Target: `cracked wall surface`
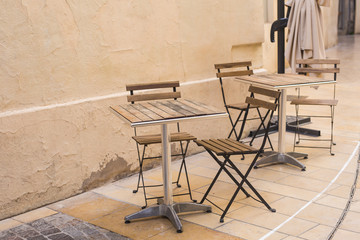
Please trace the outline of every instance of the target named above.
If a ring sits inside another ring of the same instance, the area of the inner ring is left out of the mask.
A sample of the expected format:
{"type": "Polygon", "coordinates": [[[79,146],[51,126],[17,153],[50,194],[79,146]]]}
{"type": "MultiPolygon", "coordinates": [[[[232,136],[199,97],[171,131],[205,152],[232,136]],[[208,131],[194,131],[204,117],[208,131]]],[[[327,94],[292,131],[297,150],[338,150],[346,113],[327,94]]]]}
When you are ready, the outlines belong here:
{"type": "MultiPolygon", "coordinates": [[[[191,84],[198,80],[215,78],[213,64],[235,60],[253,60],[255,68],[262,67],[262,45],[264,34],[262,1],[242,0],[204,0],[194,1],[160,0],[156,1],[140,0],[89,0],[85,1],[67,0],[13,0],[0,2],[0,169],[0,219],[20,213],[62,199],[133,173],[138,169],[136,147],[131,138],[133,130],[110,112],[108,108],[110,104],[127,102],[123,94],[126,84],[150,81],[178,80],[184,84],[181,88],[183,97],[205,102],[215,106],[222,107],[218,81],[207,81],[197,84],[191,84]]],[[[201,125],[184,123],[184,129],[200,138],[225,135],[228,124],[227,119],[205,121],[201,125]]],[[[239,94],[235,98],[243,98],[247,87],[237,83],[231,83],[239,94]]],[[[192,143],[189,154],[202,151],[192,143]]],[[[158,132],[159,128],[141,129],[145,132],[158,132]]],[[[149,152],[160,152],[157,147],[149,152]]],[[[160,163],[152,162],[147,166],[153,166],[160,163]]]]}

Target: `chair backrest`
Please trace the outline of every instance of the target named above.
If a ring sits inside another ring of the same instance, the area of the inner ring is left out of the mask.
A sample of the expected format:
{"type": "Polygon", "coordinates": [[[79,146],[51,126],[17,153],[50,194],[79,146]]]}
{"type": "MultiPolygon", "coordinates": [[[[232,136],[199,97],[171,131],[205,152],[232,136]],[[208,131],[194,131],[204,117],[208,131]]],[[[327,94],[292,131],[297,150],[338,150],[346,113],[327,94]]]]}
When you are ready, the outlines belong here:
{"type": "Polygon", "coordinates": [[[249,88],[250,96],[246,98],[245,102],[249,105],[247,105],[247,110],[245,113],[240,132],[240,134],[242,134],[248,114],[250,106],[250,105],[254,105],[268,110],[264,116],[263,116],[262,120],[264,124],[264,126],[267,121],[266,129],[265,127],[265,132],[261,148],[262,149],[264,148],[270,127],[271,123],[270,121],[273,116],[274,112],[277,109],[281,92],[279,91],[272,90],[258,87],[251,85],[249,88]],[[264,96],[268,98],[265,100],[264,96]]]}
{"type": "MultiPolygon", "coordinates": [[[[337,79],[337,73],[340,73],[340,69],[338,66],[340,63],[340,59],[297,59],[295,64],[298,64],[298,68],[296,68],[296,72],[300,74],[306,74],[304,75],[311,73],[319,74],[324,73],[332,73],[334,81],[338,80],[337,79]]],[[[334,98],[335,100],[336,90],[336,85],[334,85],[333,99],[334,98]]]]}
{"type": "Polygon", "coordinates": [[[242,62],[236,62],[228,63],[216,64],[214,65],[218,72],[217,75],[218,78],[228,77],[232,77],[248,75],[252,75],[254,73],[253,72],[250,68],[252,65],[251,61],[244,61],[242,62]]]}
{"type": "Polygon", "coordinates": [[[226,98],[223,85],[223,78],[228,77],[235,77],[239,76],[252,75],[254,71],[249,68],[253,65],[251,61],[243,61],[241,62],[235,62],[227,63],[215,64],[214,66],[217,71],[216,76],[219,78],[221,89],[223,100],[225,106],[227,110],[227,107],[226,98]]]}
{"type": "Polygon", "coordinates": [[[339,69],[338,64],[340,64],[340,60],[338,59],[297,59],[295,64],[298,64],[298,68],[296,68],[296,72],[305,74],[310,73],[333,73],[334,75],[334,79],[336,82],[336,74],[340,72],[340,67],[339,69]],[[333,65],[330,68],[329,65],[333,65]]]}
{"type": "Polygon", "coordinates": [[[252,86],[249,87],[250,97],[247,97],[245,102],[248,104],[259,106],[260,108],[264,108],[273,111],[275,111],[278,105],[278,100],[280,95],[280,91],[276,91],[258,87],[252,86]],[[270,97],[276,99],[273,101],[268,101],[258,98],[259,95],[270,97]]]}
{"type": "Polygon", "coordinates": [[[126,85],[126,90],[131,92],[129,96],[127,96],[127,101],[133,103],[141,101],[157,100],[168,99],[173,99],[175,100],[181,97],[181,93],[176,88],[180,86],[179,81],[169,81],[165,82],[148,83],[140,84],[136,84],[126,85]],[[135,95],[135,91],[139,91],[140,90],[154,90],[152,91],[141,91],[141,93],[135,95]],[[160,90],[164,89],[168,90],[169,87],[172,90],[163,92],[165,91],[160,92],[160,90]]]}
{"type": "MultiPolygon", "coordinates": [[[[136,102],[144,101],[159,100],[172,99],[176,100],[181,97],[181,92],[176,88],[180,86],[179,81],[168,81],[164,82],[148,83],[134,84],[126,85],[126,90],[130,92],[130,95],[127,96],[127,101],[133,104],[136,102]],[[135,94],[135,91],[140,91],[140,94],[135,94]]],[[[177,121],[177,131],[180,132],[180,125],[177,121]]],[[[134,130],[135,136],[137,136],[137,131],[135,127],[134,130]]]]}

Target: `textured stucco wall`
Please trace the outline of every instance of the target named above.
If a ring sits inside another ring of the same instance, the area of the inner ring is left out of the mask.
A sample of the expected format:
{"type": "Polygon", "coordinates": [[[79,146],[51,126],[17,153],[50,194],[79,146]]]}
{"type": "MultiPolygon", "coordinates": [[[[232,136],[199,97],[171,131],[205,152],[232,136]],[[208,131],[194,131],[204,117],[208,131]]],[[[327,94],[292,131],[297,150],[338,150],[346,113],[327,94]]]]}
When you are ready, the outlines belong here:
{"type": "Polygon", "coordinates": [[[360,0],[356,0],[356,4],[355,7],[356,5],[355,18],[355,34],[360,34],[360,0]]]}
{"type": "MultiPolygon", "coordinates": [[[[110,112],[108,105],[125,102],[124,91],[125,84],[148,81],[178,80],[182,82],[183,97],[198,100],[222,107],[218,81],[196,81],[215,77],[214,63],[244,59],[253,59],[255,67],[262,67],[263,17],[262,1],[238,0],[210,1],[206,0],[194,1],[160,0],[156,1],[140,0],[89,0],[85,1],[67,0],[2,0],[0,4],[0,109],[0,219],[79,193],[134,172],[138,168],[134,142],[130,139],[134,131],[110,112]]],[[[226,119],[217,119],[198,124],[184,124],[184,129],[200,137],[223,136],[229,127],[226,119]]],[[[232,82],[229,88],[239,93],[236,97],[241,98],[247,86],[232,82]]],[[[192,144],[190,154],[201,150],[192,144]]],[[[160,129],[143,129],[149,133],[160,129]]]]}
{"type": "Polygon", "coordinates": [[[338,43],[338,10],[339,0],[332,0],[330,3],[330,7],[322,7],[323,16],[324,22],[324,30],[325,46],[326,48],[330,48],[334,46],[338,43]]]}

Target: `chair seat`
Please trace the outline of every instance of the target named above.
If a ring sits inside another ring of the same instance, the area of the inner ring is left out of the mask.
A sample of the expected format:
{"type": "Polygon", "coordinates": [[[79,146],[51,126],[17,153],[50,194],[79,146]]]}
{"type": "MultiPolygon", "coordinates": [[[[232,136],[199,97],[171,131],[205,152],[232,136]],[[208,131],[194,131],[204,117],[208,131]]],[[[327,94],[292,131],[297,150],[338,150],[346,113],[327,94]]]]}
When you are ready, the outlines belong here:
{"type": "Polygon", "coordinates": [[[338,102],[338,100],[334,99],[294,99],[291,103],[291,104],[296,105],[319,105],[332,106],[336,106],[338,102]]]}
{"type": "MultiPolygon", "coordinates": [[[[229,108],[240,110],[245,110],[247,109],[247,105],[249,104],[243,103],[236,103],[234,104],[230,104],[226,106],[229,108]]],[[[252,105],[251,103],[250,108],[255,108],[258,106],[254,105],[252,105]]]]}
{"type": "Polygon", "coordinates": [[[232,139],[209,139],[207,140],[195,140],[195,142],[198,146],[202,146],[206,149],[207,149],[215,153],[219,156],[232,155],[246,154],[257,153],[259,150],[252,147],[248,145],[244,144],[232,139]]]}
{"type": "Polygon", "coordinates": [[[292,95],[287,95],[287,99],[285,100],[290,101],[292,101],[298,99],[303,99],[308,98],[308,96],[304,96],[292,95]]]}
{"type": "MultiPolygon", "coordinates": [[[[147,145],[152,144],[161,143],[161,134],[154,134],[152,135],[133,136],[132,138],[139,144],[142,145],[147,145]]],[[[175,133],[171,133],[170,136],[170,141],[173,142],[185,141],[196,140],[196,137],[193,136],[188,133],[184,132],[177,132],[175,133]]]]}

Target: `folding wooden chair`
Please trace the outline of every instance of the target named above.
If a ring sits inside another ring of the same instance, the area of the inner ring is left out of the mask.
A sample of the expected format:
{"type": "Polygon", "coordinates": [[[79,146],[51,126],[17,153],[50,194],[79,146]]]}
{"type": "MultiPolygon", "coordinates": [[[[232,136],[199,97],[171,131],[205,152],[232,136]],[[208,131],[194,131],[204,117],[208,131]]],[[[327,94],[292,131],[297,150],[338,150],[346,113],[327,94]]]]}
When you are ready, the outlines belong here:
{"type": "MultiPolygon", "coordinates": [[[[125,90],[130,91],[130,95],[127,98],[128,102],[135,103],[135,102],[157,100],[173,99],[175,100],[181,97],[181,93],[176,88],[180,86],[178,81],[170,81],[166,82],[151,83],[127,85],[125,90]],[[135,94],[135,92],[140,90],[153,90],[151,91],[146,91],[135,94]],[[171,87],[172,91],[165,91],[171,87]]],[[[146,192],[146,188],[151,187],[158,187],[163,186],[162,184],[154,185],[144,185],[143,166],[144,160],[151,159],[161,158],[161,156],[146,156],[145,152],[148,146],[154,144],[161,144],[161,134],[145,135],[137,135],[137,128],[134,128],[135,136],[132,137],[136,143],[138,155],[139,165],[138,181],[136,189],[132,191],[137,194],[139,188],[143,188],[145,204],[142,208],[147,207],[147,200],[162,198],[160,197],[147,197],[146,192]],[[141,154],[140,150],[140,146],[144,146],[141,154]]],[[[181,156],[182,160],[177,179],[173,184],[177,184],[177,187],[182,187],[179,183],[182,171],[184,169],[189,193],[177,194],[173,196],[190,195],[190,199],[195,202],[197,201],[192,199],[190,184],[187,171],[185,159],[189,144],[191,140],[195,140],[196,138],[188,133],[180,131],[180,126],[177,122],[177,132],[171,134],[170,142],[179,142],[181,151],[181,154],[173,154],[172,157],[181,156]],[[186,143],[184,148],[183,142],[186,143]]],[[[146,104],[152,104],[147,102],[146,104]]]]}
{"type": "MultiPolygon", "coordinates": [[[[333,140],[334,116],[334,111],[338,101],[335,97],[336,97],[336,84],[334,84],[333,93],[331,98],[325,99],[316,99],[311,97],[304,99],[293,99],[290,104],[295,105],[296,115],[296,125],[297,125],[294,138],[294,151],[296,147],[305,148],[318,148],[329,149],[331,155],[335,155],[332,152],[332,146],[336,145],[333,140]],[[299,117],[327,118],[330,118],[331,122],[331,134],[330,139],[319,139],[301,138],[299,131],[299,117]],[[330,107],[330,115],[321,116],[315,115],[299,115],[299,110],[300,106],[326,106],[330,107]],[[298,145],[301,140],[306,141],[329,141],[330,143],[329,147],[314,146],[298,145]]],[[[329,73],[333,74],[334,80],[336,81],[337,74],[340,70],[337,65],[341,63],[339,59],[302,59],[295,62],[300,65],[295,71],[301,74],[318,73],[329,73]],[[332,65],[334,67],[328,67],[328,65],[332,65]]]]}
{"type": "Polygon", "coordinates": [[[243,187],[245,183],[257,197],[259,199],[254,199],[264,204],[270,211],[275,212],[276,210],[271,208],[265,200],[247,179],[257,160],[264,149],[265,144],[267,140],[270,126],[270,120],[278,105],[280,92],[252,86],[250,86],[249,91],[252,95],[246,98],[247,107],[244,116],[242,124],[245,125],[251,104],[267,109],[264,119],[267,123],[260,148],[256,149],[248,145],[232,139],[220,139],[194,140],[198,145],[204,147],[207,152],[212,156],[215,161],[219,164],[220,168],[203,197],[200,203],[202,203],[206,200],[213,204],[216,207],[223,211],[219,222],[223,222],[226,214],[240,190],[248,197],[251,196],[243,187]],[[212,202],[207,197],[222,171],[224,171],[233,181],[238,186],[224,210],[212,202]],[[232,155],[242,155],[245,154],[255,154],[254,158],[251,162],[246,172],[243,174],[230,158],[232,155]],[[254,97],[260,95],[270,97],[274,99],[273,101],[262,100],[254,97]],[[240,176],[240,182],[235,178],[240,176]],[[235,170],[236,174],[233,174],[231,170],[235,170]],[[223,162],[219,157],[223,157],[223,162]]]}
{"type": "MultiPolygon", "coordinates": [[[[237,62],[217,64],[214,65],[217,70],[217,76],[220,82],[222,96],[224,105],[228,114],[230,123],[231,125],[231,129],[228,135],[228,139],[234,134],[236,140],[238,141],[241,139],[243,132],[243,128],[240,128],[240,132],[237,134],[236,128],[238,123],[242,121],[242,116],[246,111],[248,106],[245,102],[241,103],[227,103],[227,97],[225,93],[224,87],[223,78],[243,76],[246,75],[252,75],[253,71],[250,68],[252,65],[251,61],[246,61],[242,62],[237,62]],[[230,109],[238,113],[236,118],[232,118],[230,109]]],[[[249,109],[255,109],[257,113],[258,117],[253,118],[249,118],[246,120],[256,120],[260,119],[260,124],[250,140],[250,147],[261,129],[265,129],[264,121],[258,106],[250,103],[249,109]]],[[[268,140],[271,149],[274,150],[271,142],[269,137],[268,140]]]]}

